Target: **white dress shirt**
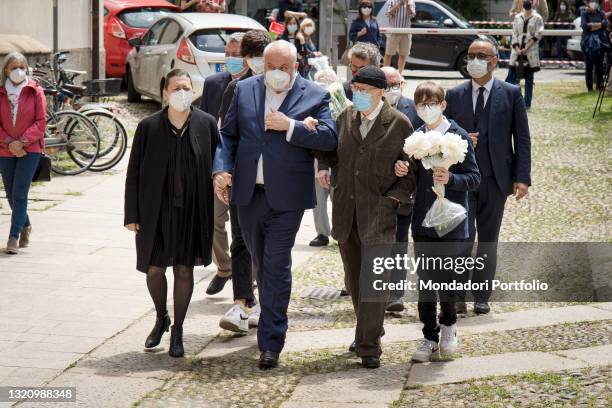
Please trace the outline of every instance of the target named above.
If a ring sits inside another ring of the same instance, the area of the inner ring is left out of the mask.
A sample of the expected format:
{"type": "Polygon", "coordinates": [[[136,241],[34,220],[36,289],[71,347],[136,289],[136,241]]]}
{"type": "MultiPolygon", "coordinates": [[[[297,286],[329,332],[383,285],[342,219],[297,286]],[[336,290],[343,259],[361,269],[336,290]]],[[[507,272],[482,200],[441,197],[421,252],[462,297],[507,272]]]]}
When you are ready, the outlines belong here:
{"type": "MultiPolygon", "coordinates": [[[[478,99],[478,97],[480,85],[473,80],[472,81],[472,89],[473,109],[474,113],[476,109],[477,97],[478,99]]],[[[490,78],[492,79],[489,81],[484,85],[485,89],[484,94],[483,92],[484,102],[483,107],[486,106],[488,98],[490,94],[492,87],[494,79],[495,78],[490,78]]]]}
{"type": "Polygon", "coordinates": [[[384,103],[380,101],[377,107],[370,114],[361,116],[362,121],[359,128],[362,139],[365,139],[367,135],[371,129],[376,119],[380,113],[383,107],[384,103]]]}
{"type": "MultiPolygon", "coordinates": [[[[290,89],[293,87],[296,78],[295,75],[290,85],[288,91],[277,93],[265,85],[266,90],[265,95],[265,104],[264,121],[268,114],[273,111],[278,111],[278,110],[284,101],[290,89]]],[[[256,184],[264,184],[263,161],[262,155],[260,155],[257,168],[256,184]]],[[[286,135],[287,142],[289,142],[291,138],[295,125],[295,120],[290,119],[290,125],[286,135]]]]}

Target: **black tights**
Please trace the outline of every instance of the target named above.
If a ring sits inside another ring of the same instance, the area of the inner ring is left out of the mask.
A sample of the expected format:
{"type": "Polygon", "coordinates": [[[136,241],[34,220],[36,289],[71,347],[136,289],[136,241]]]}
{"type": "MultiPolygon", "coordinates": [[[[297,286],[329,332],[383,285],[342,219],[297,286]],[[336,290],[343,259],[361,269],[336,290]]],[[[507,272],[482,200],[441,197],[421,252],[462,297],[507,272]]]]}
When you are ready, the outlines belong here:
{"type": "MultiPolygon", "coordinates": [[[[174,326],[181,327],[184,321],[193,291],[194,284],[193,267],[178,265],[173,267],[174,279],[174,289],[173,293],[174,301],[174,326]]],[[[162,318],[167,314],[167,282],[165,274],[166,268],[150,266],[147,273],[147,286],[155,306],[157,317],[162,318]]]]}

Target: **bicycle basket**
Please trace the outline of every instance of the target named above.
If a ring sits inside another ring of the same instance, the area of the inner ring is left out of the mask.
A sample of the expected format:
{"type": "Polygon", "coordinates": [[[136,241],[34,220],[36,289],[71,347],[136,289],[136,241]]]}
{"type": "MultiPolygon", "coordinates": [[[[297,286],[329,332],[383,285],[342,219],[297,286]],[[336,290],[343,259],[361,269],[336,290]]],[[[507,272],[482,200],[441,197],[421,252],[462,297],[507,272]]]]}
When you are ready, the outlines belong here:
{"type": "Polygon", "coordinates": [[[83,84],[86,88],[83,96],[97,97],[114,96],[119,95],[122,81],[120,78],[111,78],[107,79],[102,79],[83,81],[83,84]]]}

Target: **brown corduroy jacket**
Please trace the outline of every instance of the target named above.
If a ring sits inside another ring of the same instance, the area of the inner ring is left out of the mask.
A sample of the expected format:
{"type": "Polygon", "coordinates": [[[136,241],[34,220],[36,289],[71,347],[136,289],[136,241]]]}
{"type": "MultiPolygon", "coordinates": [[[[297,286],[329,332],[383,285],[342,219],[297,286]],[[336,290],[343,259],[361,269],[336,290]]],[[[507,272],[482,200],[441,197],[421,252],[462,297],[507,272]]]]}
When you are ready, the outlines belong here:
{"type": "Polygon", "coordinates": [[[416,185],[416,178],[412,170],[407,177],[397,178],[394,173],[394,164],[399,159],[408,160],[403,148],[405,139],[413,133],[413,129],[407,117],[392,107],[385,101],[382,109],[364,140],[360,135],[361,114],[350,106],[337,118],[338,140],[337,150],[333,152],[315,152],[315,156],[322,162],[332,168],[333,204],[332,220],[333,224],[332,236],[341,243],[347,241],[356,216],[356,223],[362,243],[394,243],[397,224],[398,199],[402,204],[408,203],[416,185]]]}

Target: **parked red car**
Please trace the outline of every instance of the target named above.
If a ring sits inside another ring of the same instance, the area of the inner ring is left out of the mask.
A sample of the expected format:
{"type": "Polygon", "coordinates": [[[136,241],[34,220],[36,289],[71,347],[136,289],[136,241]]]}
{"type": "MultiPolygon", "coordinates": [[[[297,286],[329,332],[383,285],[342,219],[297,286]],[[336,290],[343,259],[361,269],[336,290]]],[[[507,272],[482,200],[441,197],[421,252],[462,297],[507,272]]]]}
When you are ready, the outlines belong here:
{"type": "Polygon", "coordinates": [[[129,39],[142,35],[156,21],[165,13],[179,11],[178,7],[165,0],[104,0],[104,45],[106,53],[106,77],[123,77],[125,73],[125,64],[127,56],[132,47],[128,42],[129,39]]]}

